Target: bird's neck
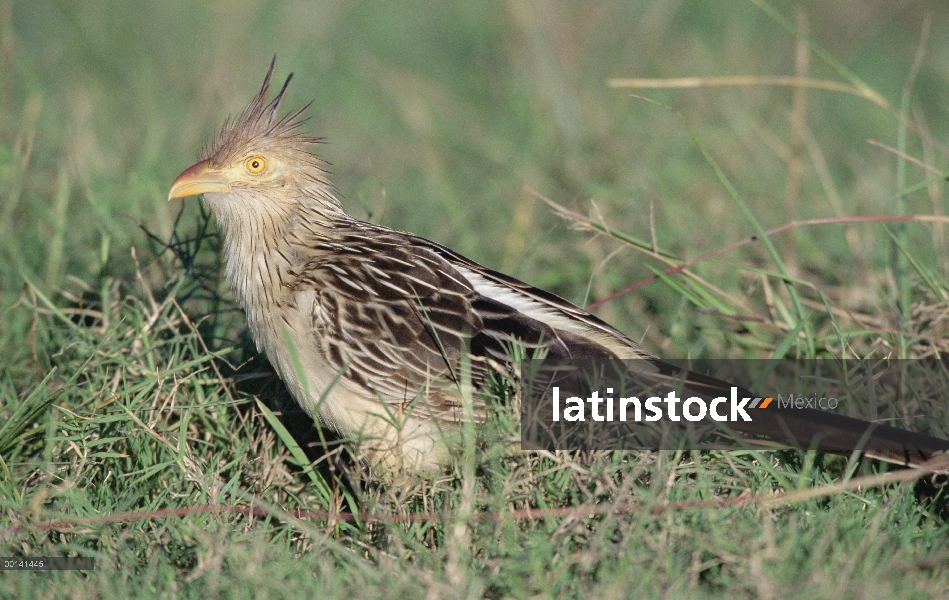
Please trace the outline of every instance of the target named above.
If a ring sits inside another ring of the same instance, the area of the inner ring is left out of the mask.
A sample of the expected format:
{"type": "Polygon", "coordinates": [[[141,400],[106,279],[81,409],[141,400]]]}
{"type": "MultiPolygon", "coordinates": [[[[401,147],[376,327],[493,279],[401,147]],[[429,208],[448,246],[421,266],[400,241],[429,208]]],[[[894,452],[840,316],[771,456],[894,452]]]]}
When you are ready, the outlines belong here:
{"type": "Polygon", "coordinates": [[[282,248],[286,240],[286,230],[291,216],[277,211],[255,210],[246,206],[240,208],[240,214],[232,214],[234,203],[227,202],[216,208],[209,202],[224,236],[225,277],[235,293],[240,304],[247,314],[250,323],[256,321],[261,311],[265,312],[269,305],[273,301],[282,276],[291,266],[282,248]]]}
{"type": "Polygon", "coordinates": [[[322,198],[287,204],[265,203],[236,194],[207,194],[205,198],[206,204],[214,215],[224,236],[225,276],[246,314],[248,323],[259,341],[269,333],[268,328],[274,326],[267,320],[280,313],[275,305],[281,303],[289,292],[293,279],[292,270],[303,259],[293,242],[303,222],[310,236],[329,231],[338,220],[348,218],[333,197],[331,203],[322,198]]]}
{"type": "Polygon", "coordinates": [[[244,198],[237,194],[206,194],[205,203],[215,217],[224,239],[223,249],[225,264],[225,277],[245,312],[251,329],[257,334],[274,303],[284,291],[282,285],[292,265],[292,253],[287,251],[287,232],[295,216],[292,211],[282,210],[278,207],[264,207],[261,203],[244,198]]]}

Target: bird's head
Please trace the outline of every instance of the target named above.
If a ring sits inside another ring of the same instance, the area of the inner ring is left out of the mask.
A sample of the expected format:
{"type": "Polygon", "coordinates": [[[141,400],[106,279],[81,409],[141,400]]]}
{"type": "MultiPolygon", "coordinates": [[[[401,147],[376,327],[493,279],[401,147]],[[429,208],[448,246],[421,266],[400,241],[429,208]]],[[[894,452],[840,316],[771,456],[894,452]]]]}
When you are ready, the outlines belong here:
{"type": "Polygon", "coordinates": [[[201,160],[181,173],[172,184],[168,200],[203,194],[210,205],[239,203],[248,208],[247,204],[282,205],[304,202],[308,198],[339,206],[332,194],[332,186],[325,178],[325,162],[309,150],[321,140],[300,133],[300,127],[306,121],[301,116],[309,104],[294,112],[279,114],[278,109],[293,75],[289,76],[277,95],[271,101],[267,99],[275,62],[274,56],[259,93],[236,119],[226,122],[211,146],[202,153],[201,160]]]}

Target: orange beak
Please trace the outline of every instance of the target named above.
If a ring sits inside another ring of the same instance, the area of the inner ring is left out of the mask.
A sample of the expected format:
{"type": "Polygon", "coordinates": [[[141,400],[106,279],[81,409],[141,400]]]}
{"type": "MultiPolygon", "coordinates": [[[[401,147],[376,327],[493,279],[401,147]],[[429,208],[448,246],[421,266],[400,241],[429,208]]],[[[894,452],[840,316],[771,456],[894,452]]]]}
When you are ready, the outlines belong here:
{"type": "Polygon", "coordinates": [[[168,200],[188,197],[201,194],[228,191],[230,186],[222,174],[214,172],[210,168],[208,160],[203,160],[193,165],[180,174],[173,182],[169,193],[168,200]]]}

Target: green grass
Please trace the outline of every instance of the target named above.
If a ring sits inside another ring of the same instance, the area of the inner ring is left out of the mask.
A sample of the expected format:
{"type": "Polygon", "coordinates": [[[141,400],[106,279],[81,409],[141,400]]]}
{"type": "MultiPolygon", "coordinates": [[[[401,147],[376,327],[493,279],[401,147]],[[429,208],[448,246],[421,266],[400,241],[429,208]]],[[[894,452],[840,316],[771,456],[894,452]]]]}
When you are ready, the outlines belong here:
{"type": "MultiPolygon", "coordinates": [[[[167,204],[167,188],[229,114],[238,112],[258,88],[272,52],[278,53],[277,76],[296,72],[289,103],[313,101],[308,128],[328,141],[322,148],[346,207],[356,216],[433,238],[479,261],[586,304],[667,268],[793,220],[880,214],[943,214],[947,165],[949,9],[942,1],[891,7],[853,2],[803,4],[809,35],[789,32],[798,3],[465,2],[443,7],[414,3],[181,2],[33,2],[0,2],[0,419],[0,556],[81,554],[98,560],[92,572],[0,572],[0,593],[15,597],[526,597],[942,597],[949,588],[945,492],[906,482],[816,495],[773,506],[736,500],[839,482],[851,476],[847,459],[789,453],[629,453],[513,457],[499,437],[511,429],[504,417],[451,472],[392,490],[359,476],[333,435],[313,428],[258,356],[219,274],[218,243],[197,202],[167,204]],[[763,86],[688,89],[628,90],[607,87],[609,78],[795,74],[795,55],[810,40],[808,76],[864,86],[890,108],[844,93],[813,90],[795,100],[788,87],[763,86]],[[255,515],[222,512],[161,516],[152,511],[253,504],[255,515]],[[340,510],[358,512],[357,520],[293,518],[340,510]],[[539,195],[592,220],[563,219],[539,195]],[[914,76],[914,57],[928,17],[929,37],[914,76]],[[902,159],[868,139],[902,151],[902,159]]],[[[602,305],[596,312],[664,357],[862,356],[941,356],[946,348],[947,239],[945,223],[840,223],[798,227],[690,266],[602,305]]],[[[857,477],[886,470],[863,462],[857,477]]]]}

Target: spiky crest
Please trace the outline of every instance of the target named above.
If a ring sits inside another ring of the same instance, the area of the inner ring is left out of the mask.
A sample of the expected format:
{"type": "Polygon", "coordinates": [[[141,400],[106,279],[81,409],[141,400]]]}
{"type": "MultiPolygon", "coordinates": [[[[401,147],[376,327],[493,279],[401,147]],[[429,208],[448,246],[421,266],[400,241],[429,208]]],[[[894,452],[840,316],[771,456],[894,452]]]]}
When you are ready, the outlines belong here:
{"type": "MultiPolygon", "coordinates": [[[[209,149],[204,152],[202,158],[210,159],[213,165],[219,166],[246,153],[249,148],[258,145],[263,149],[278,145],[291,148],[302,149],[321,142],[321,138],[312,137],[297,132],[308,119],[300,117],[313,103],[309,102],[299,109],[282,115],[278,112],[294,73],[289,74],[278,94],[271,100],[267,100],[276,60],[274,55],[260,90],[250,103],[236,119],[227,119],[209,149]]],[[[326,164],[322,159],[308,153],[318,164],[326,164]]]]}

